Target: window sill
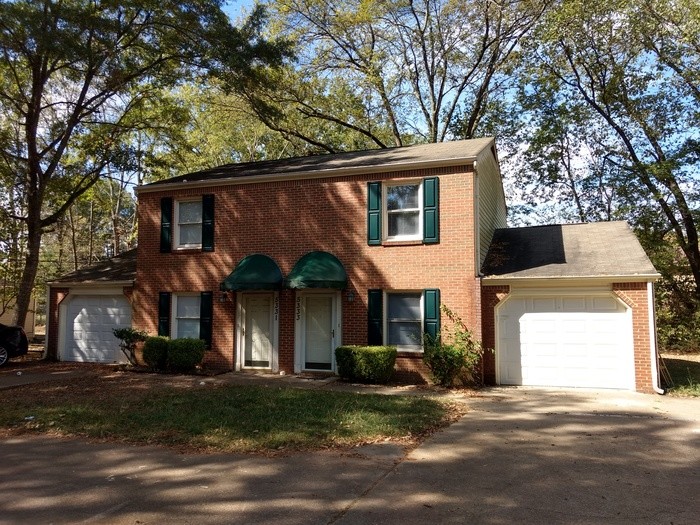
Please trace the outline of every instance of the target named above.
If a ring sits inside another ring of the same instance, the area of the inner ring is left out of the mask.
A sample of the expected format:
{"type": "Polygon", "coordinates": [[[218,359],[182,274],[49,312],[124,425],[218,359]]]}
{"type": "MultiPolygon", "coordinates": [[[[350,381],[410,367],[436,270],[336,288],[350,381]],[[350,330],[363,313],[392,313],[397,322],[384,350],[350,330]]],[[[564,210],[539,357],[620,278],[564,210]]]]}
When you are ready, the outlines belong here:
{"type": "Polygon", "coordinates": [[[420,350],[398,350],[397,353],[397,357],[410,358],[422,358],[422,357],[424,353],[422,349],[418,349],[420,350]]]}
{"type": "Polygon", "coordinates": [[[415,240],[386,240],[382,241],[382,246],[414,246],[421,245],[424,243],[420,238],[415,240]]]}
{"type": "Polygon", "coordinates": [[[187,254],[203,252],[201,246],[194,246],[192,247],[184,247],[174,248],[171,253],[182,254],[187,254]]]}

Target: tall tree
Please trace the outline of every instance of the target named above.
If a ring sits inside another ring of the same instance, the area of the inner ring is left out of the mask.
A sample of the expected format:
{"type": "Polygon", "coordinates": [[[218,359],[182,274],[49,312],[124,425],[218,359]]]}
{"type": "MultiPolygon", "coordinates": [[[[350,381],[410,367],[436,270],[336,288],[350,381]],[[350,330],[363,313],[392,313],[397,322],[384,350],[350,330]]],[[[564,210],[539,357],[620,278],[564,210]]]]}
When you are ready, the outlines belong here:
{"type": "Polygon", "coordinates": [[[697,72],[700,61],[700,9],[694,0],[586,0],[562,0],[548,15],[528,44],[527,56],[528,87],[536,92],[553,91],[570,108],[579,105],[591,113],[587,123],[591,133],[604,137],[606,159],[615,169],[619,206],[624,208],[623,213],[643,234],[641,240],[669,243],[677,247],[685,262],[686,272],[694,279],[693,302],[700,300],[700,252],[698,244],[698,163],[700,159],[700,77],[697,72]]]}
{"type": "Polygon", "coordinates": [[[335,130],[345,130],[369,147],[399,146],[410,142],[440,142],[453,134],[466,138],[475,136],[490,99],[499,91],[502,78],[507,72],[519,44],[545,10],[549,0],[478,0],[467,2],[455,0],[354,0],[346,3],[329,0],[273,0],[270,7],[277,30],[297,44],[298,63],[272,82],[274,89],[252,93],[252,105],[267,124],[281,132],[307,141],[322,150],[335,151],[339,149],[332,139],[306,132],[307,127],[298,125],[301,119],[335,130]]]}
{"type": "Polygon", "coordinates": [[[280,51],[275,45],[268,45],[260,36],[262,13],[256,10],[249,22],[241,28],[233,28],[220,8],[220,0],[18,0],[0,3],[0,159],[4,169],[17,174],[16,198],[21,202],[21,210],[3,209],[3,218],[23,223],[26,233],[26,255],[17,297],[17,324],[24,323],[36,276],[43,234],[64,215],[74,202],[99,180],[105,167],[112,161],[122,135],[138,126],[147,127],[149,123],[133,119],[143,102],[164,86],[174,85],[195,74],[206,72],[214,57],[241,76],[280,51]]]}

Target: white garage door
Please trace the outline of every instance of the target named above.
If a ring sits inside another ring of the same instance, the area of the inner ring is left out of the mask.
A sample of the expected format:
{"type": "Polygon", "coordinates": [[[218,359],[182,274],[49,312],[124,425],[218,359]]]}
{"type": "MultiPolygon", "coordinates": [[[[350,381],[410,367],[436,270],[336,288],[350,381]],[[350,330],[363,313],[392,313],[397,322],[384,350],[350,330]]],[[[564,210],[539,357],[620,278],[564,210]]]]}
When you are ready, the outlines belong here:
{"type": "Polygon", "coordinates": [[[122,362],[126,360],[119,348],[119,341],[113,334],[113,328],[131,327],[131,308],[129,303],[123,295],[78,295],[73,297],[67,307],[67,316],[66,339],[62,359],[66,361],[95,362],[109,363],[122,362]]]}
{"type": "Polygon", "coordinates": [[[611,295],[551,296],[512,296],[497,310],[498,335],[497,360],[498,380],[499,384],[634,389],[634,373],[631,311],[611,295]]]}

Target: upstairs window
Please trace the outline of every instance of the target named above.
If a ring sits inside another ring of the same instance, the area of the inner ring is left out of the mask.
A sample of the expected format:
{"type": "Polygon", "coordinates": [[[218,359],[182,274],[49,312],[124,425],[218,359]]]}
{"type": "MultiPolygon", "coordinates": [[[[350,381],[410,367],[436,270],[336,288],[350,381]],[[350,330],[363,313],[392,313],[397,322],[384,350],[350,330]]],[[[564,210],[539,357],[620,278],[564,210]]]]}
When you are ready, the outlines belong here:
{"type": "Polygon", "coordinates": [[[201,247],[202,237],[202,201],[194,201],[176,202],[176,212],[177,224],[175,232],[176,241],[174,245],[178,248],[197,248],[201,247]]]}
{"type": "Polygon", "coordinates": [[[401,185],[389,185],[385,186],[386,228],[388,240],[413,240],[422,238],[422,228],[421,213],[422,209],[421,200],[420,183],[401,185]]]}
{"type": "Polygon", "coordinates": [[[368,182],[367,201],[367,245],[379,245],[405,241],[433,244],[439,243],[439,180],[436,176],[415,181],[368,182]]]}
{"type": "Polygon", "coordinates": [[[200,249],[207,252],[214,251],[214,194],[206,194],[199,199],[175,201],[170,197],[161,198],[161,223],[160,252],[165,253],[175,250],[200,249]]]}

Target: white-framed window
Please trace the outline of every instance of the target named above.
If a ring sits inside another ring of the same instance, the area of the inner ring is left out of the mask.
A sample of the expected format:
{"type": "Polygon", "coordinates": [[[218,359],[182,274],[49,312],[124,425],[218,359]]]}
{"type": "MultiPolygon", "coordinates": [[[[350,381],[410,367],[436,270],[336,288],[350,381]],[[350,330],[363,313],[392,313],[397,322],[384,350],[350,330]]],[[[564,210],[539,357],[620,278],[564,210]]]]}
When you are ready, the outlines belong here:
{"type": "Polygon", "coordinates": [[[423,207],[421,185],[421,181],[402,182],[400,183],[385,183],[384,188],[383,209],[385,239],[390,240],[415,240],[422,239],[422,211],[423,207]]]}
{"type": "Polygon", "coordinates": [[[200,315],[201,299],[200,294],[173,294],[173,311],[172,338],[200,338],[200,315]]]}
{"type": "Polygon", "coordinates": [[[189,200],[185,201],[176,201],[175,206],[175,249],[190,248],[200,248],[202,244],[202,225],[203,215],[202,200],[189,200]]]}
{"type": "Polygon", "coordinates": [[[423,292],[409,291],[400,292],[385,292],[385,340],[386,344],[394,346],[403,351],[421,351],[423,347],[423,292]]]}

